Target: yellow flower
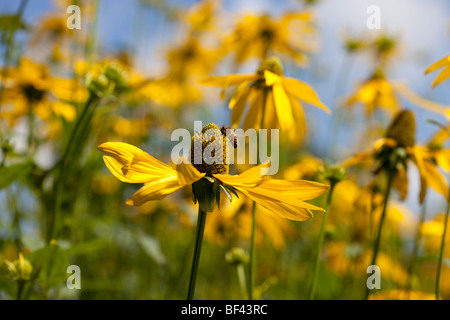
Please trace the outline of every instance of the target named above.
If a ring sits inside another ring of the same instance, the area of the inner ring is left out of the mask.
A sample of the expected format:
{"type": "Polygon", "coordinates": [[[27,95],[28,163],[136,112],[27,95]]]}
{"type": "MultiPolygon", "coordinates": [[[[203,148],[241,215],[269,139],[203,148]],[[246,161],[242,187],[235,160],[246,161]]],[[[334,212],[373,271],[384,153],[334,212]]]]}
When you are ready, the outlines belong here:
{"type": "Polygon", "coordinates": [[[194,5],[188,10],[187,15],[183,14],[183,19],[186,15],[186,19],[190,26],[194,32],[198,31],[202,31],[209,30],[213,29],[214,24],[214,20],[216,12],[220,7],[220,1],[214,0],[204,0],[199,2],[194,5]]]}
{"type": "Polygon", "coordinates": [[[239,127],[242,121],[244,131],[250,128],[259,129],[263,118],[264,121],[263,128],[273,129],[278,127],[283,131],[288,133],[291,140],[296,139],[300,140],[304,133],[306,125],[302,106],[299,100],[316,106],[331,114],[331,111],[322,103],[317,95],[309,85],[301,81],[291,78],[284,77],[282,67],[280,61],[275,58],[271,58],[264,61],[255,74],[239,75],[235,74],[224,76],[209,77],[201,80],[202,84],[221,87],[224,89],[230,86],[238,86],[234,94],[229,103],[229,108],[232,109],[232,127],[239,127]],[[249,105],[247,113],[244,115],[246,108],[248,102],[249,105]]]}
{"type": "Polygon", "coordinates": [[[436,71],[437,69],[444,68],[436,78],[433,83],[432,86],[433,88],[441,83],[450,77],[450,55],[448,56],[443,58],[434,63],[430,66],[428,68],[425,72],[425,74],[427,74],[436,71]]]}
{"type": "Polygon", "coordinates": [[[383,108],[391,114],[397,113],[401,107],[401,102],[400,98],[404,98],[413,104],[430,111],[442,113],[446,113],[447,107],[431,101],[424,99],[409,89],[405,84],[395,81],[386,78],[381,71],[376,71],[371,77],[360,85],[355,93],[351,97],[346,100],[345,105],[351,107],[358,103],[363,104],[365,107],[367,117],[371,114],[378,108],[383,108]]]}
{"type": "MultiPolygon", "coordinates": [[[[347,243],[341,240],[337,241],[328,242],[324,250],[327,260],[326,267],[339,275],[351,275],[357,277],[367,277],[366,271],[370,264],[372,256],[372,250],[365,250],[359,243],[347,243]]],[[[401,264],[393,260],[390,256],[383,252],[380,252],[378,257],[377,264],[383,272],[383,276],[395,282],[400,285],[404,285],[407,283],[408,275],[406,271],[401,264]]]]}
{"type": "Polygon", "coordinates": [[[28,260],[24,258],[22,253],[19,253],[19,258],[16,260],[12,262],[5,260],[6,265],[7,264],[9,272],[14,280],[30,280],[31,275],[33,271],[33,268],[31,264],[28,260]]]}
{"type": "Polygon", "coordinates": [[[287,13],[280,20],[275,20],[266,15],[257,16],[249,15],[245,16],[237,25],[232,34],[224,39],[224,44],[222,49],[226,52],[234,52],[236,64],[238,65],[252,57],[256,57],[263,60],[274,54],[278,55],[283,54],[291,58],[301,66],[305,66],[309,62],[306,53],[314,52],[317,48],[317,32],[312,24],[313,20],[313,16],[311,12],[305,12],[295,13],[287,13]]]}
{"type": "MultiPolygon", "coordinates": [[[[311,210],[324,210],[306,202],[323,194],[330,187],[320,183],[305,181],[289,181],[273,179],[266,179],[261,173],[261,169],[269,165],[263,164],[250,169],[239,175],[231,175],[227,173],[213,173],[228,171],[228,164],[218,164],[214,163],[205,168],[205,164],[192,164],[181,162],[174,168],[159,161],[140,149],[129,144],[118,142],[108,142],[100,145],[98,149],[106,154],[104,158],[105,164],[114,176],[123,182],[132,183],[142,183],[146,184],[127,200],[126,204],[138,206],[150,200],[159,200],[184,187],[196,183],[202,180],[216,186],[228,194],[237,191],[245,195],[266,209],[284,218],[300,221],[312,218],[311,210]]],[[[201,203],[200,195],[196,194],[196,199],[201,203]]],[[[196,189],[197,184],[194,184],[194,194],[196,189]]]]}
{"type": "Polygon", "coordinates": [[[415,120],[414,115],[411,111],[403,110],[398,113],[387,130],[385,138],[381,138],[374,143],[371,151],[367,152],[359,153],[343,163],[344,168],[369,161],[375,162],[378,161],[379,165],[375,172],[378,173],[382,170],[394,170],[396,173],[393,183],[393,187],[399,191],[402,199],[406,199],[408,188],[408,178],[406,173],[407,163],[411,160],[417,167],[420,173],[420,178],[421,186],[419,198],[420,204],[424,200],[428,186],[447,197],[448,195],[448,188],[444,179],[433,161],[429,156],[429,149],[415,145],[415,120]]]}
{"type": "Polygon", "coordinates": [[[2,97],[2,103],[7,104],[12,104],[14,108],[12,109],[3,108],[1,116],[9,120],[9,126],[14,126],[15,122],[21,117],[27,115],[32,111],[44,121],[50,120],[52,114],[61,116],[68,121],[73,121],[77,112],[71,102],[81,103],[87,99],[87,91],[78,83],[74,80],[57,78],[51,76],[46,66],[35,63],[27,58],[22,58],[17,67],[6,70],[7,76],[5,83],[5,88],[2,97]]]}

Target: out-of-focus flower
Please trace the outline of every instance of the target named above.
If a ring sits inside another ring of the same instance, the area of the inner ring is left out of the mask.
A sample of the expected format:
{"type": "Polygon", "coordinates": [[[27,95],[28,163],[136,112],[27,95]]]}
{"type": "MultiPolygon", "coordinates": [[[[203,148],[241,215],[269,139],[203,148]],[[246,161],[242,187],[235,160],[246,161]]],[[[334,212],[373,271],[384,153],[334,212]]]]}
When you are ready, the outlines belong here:
{"type": "MultiPolygon", "coordinates": [[[[326,267],[341,276],[349,275],[365,277],[367,268],[370,264],[372,256],[372,250],[365,250],[361,244],[357,243],[347,243],[344,241],[333,241],[326,244],[324,250],[326,258],[326,267]]],[[[390,256],[383,252],[380,252],[378,256],[377,264],[383,272],[383,277],[393,281],[400,285],[405,285],[408,278],[408,274],[401,264],[393,260],[390,256]]]]}
{"type": "MultiPolygon", "coordinates": [[[[226,88],[230,86],[238,86],[229,104],[229,108],[232,109],[232,127],[239,127],[242,120],[244,131],[250,128],[259,129],[263,120],[263,128],[270,129],[279,128],[283,131],[289,134],[290,140],[301,141],[301,138],[304,134],[306,124],[302,106],[299,100],[315,106],[322,109],[328,113],[332,112],[322,103],[317,95],[309,85],[301,81],[283,76],[283,69],[280,61],[276,58],[269,58],[262,63],[255,74],[208,77],[201,80],[201,84],[226,88]],[[248,111],[245,115],[246,106],[249,101],[248,111]]],[[[224,90],[221,95],[224,96],[224,90]]]]}
{"type": "MultiPolygon", "coordinates": [[[[293,220],[302,221],[312,218],[311,210],[323,210],[323,209],[305,202],[324,193],[329,187],[323,184],[306,181],[288,181],[264,178],[261,173],[261,169],[266,168],[267,164],[255,167],[239,175],[229,175],[226,153],[227,148],[226,144],[221,145],[224,150],[220,156],[222,163],[216,163],[217,159],[211,164],[206,163],[204,157],[204,149],[212,143],[220,143],[214,138],[222,136],[226,143],[229,143],[228,138],[222,134],[216,124],[209,124],[204,127],[201,133],[197,133],[193,138],[193,153],[196,146],[195,139],[199,139],[201,148],[202,164],[187,164],[182,162],[176,166],[176,169],[164,164],[138,148],[125,143],[115,142],[108,142],[97,147],[107,155],[103,157],[108,168],[114,176],[123,182],[132,183],[145,183],[145,186],[138,190],[126,203],[138,206],[150,200],[159,200],[187,185],[193,185],[194,199],[198,201],[203,211],[212,211],[214,207],[214,200],[210,203],[210,195],[214,193],[216,202],[220,203],[216,197],[220,198],[220,189],[230,196],[232,192],[239,191],[270,211],[282,217],[293,220]]],[[[211,155],[215,160],[220,155],[211,155]]]]}
{"type": "Polygon", "coordinates": [[[183,12],[182,18],[185,18],[194,32],[203,31],[211,31],[214,27],[215,21],[215,17],[217,12],[220,7],[220,1],[216,0],[202,0],[189,8],[188,12],[183,12]]]}
{"type": "Polygon", "coordinates": [[[435,87],[450,77],[450,55],[441,59],[429,66],[425,73],[426,74],[433,72],[439,69],[443,68],[435,79],[432,85],[433,89],[435,87]]]}
{"type": "Polygon", "coordinates": [[[20,117],[27,115],[32,112],[45,121],[50,119],[52,115],[62,116],[67,121],[73,121],[76,115],[76,110],[72,103],[79,103],[85,101],[88,95],[86,90],[81,84],[74,80],[57,78],[50,75],[48,70],[45,65],[38,64],[33,62],[27,58],[22,58],[17,67],[6,70],[7,77],[5,81],[5,88],[3,92],[2,99],[2,104],[12,104],[13,108],[9,109],[3,106],[1,115],[8,120],[10,126],[13,126],[20,117]]]}
{"type": "Polygon", "coordinates": [[[215,51],[206,48],[200,43],[199,39],[191,33],[181,45],[168,51],[167,55],[168,65],[168,69],[162,77],[147,83],[139,88],[138,93],[163,105],[177,108],[190,103],[201,101],[201,93],[196,84],[198,77],[204,76],[210,73],[210,72],[219,58],[215,51]]]}
{"type": "Polygon", "coordinates": [[[238,65],[250,58],[255,57],[263,60],[272,55],[285,55],[293,60],[301,66],[305,66],[308,61],[307,53],[314,52],[317,48],[317,32],[313,25],[313,14],[307,11],[296,13],[287,13],[280,20],[275,20],[267,15],[256,16],[252,15],[245,16],[236,26],[233,32],[229,36],[225,38],[222,50],[234,53],[236,64],[238,65]]]}
{"type": "MultiPolygon", "coordinates": [[[[205,237],[220,246],[228,246],[237,245],[239,240],[247,240],[251,238],[252,208],[253,205],[251,200],[243,198],[235,199],[230,203],[222,205],[220,212],[217,210],[209,216],[208,224],[205,228],[205,237]]],[[[256,223],[255,243],[260,246],[265,238],[269,239],[276,249],[282,249],[285,245],[287,238],[293,235],[294,231],[293,227],[286,220],[279,217],[262,207],[257,210],[265,213],[258,216],[256,223]]]]}
{"type": "MultiPolygon", "coordinates": [[[[442,240],[442,236],[444,231],[445,214],[440,214],[435,217],[425,222],[421,227],[421,232],[424,236],[425,249],[427,253],[432,254],[438,253],[440,249],[442,240]]],[[[444,256],[448,256],[450,252],[450,247],[446,244],[445,248],[444,256]]],[[[445,242],[447,244],[450,243],[450,236],[447,232],[445,242]]]]}
{"type": "Polygon", "coordinates": [[[448,188],[444,179],[434,163],[427,157],[426,149],[415,145],[415,120],[414,115],[411,111],[403,110],[398,113],[387,130],[386,137],[375,141],[372,151],[357,154],[342,164],[346,167],[367,161],[378,162],[378,167],[375,171],[376,174],[384,170],[393,170],[395,174],[393,185],[400,193],[402,199],[406,199],[408,188],[408,180],[406,171],[407,167],[407,163],[410,159],[415,163],[420,173],[421,188],[419,197],[420,203],[424,200],[428,185],[446,197],[448,196],[448,188]]]}
{"type": "Polygon", "coordinates": [[[67,27],[67,16],[64,14],[50,14],[43,17],[39,20],[39,24],[33,29],[33,35],[30,41],[30,45],[35,48],[39,45],[52,46],[52,49],[50,57],[52,61],[58,62],[64,59],[64,54],[60,51],[66,40],[72,39],[74,34],[73,30],[67,27]]]}
{"type": "Polygon", "coordinates": [[[394,81],[387,79],[383,73],[378,70],[367,80],[362,83],[351,97],[346,100],[345,105],[351,107],[358,103],[359,103],[365,106],[367,117],[371,114],[378,108],[383,108],[391,114],[397,113],[401,107],[401,102],[400,98],[405,98],[413,104],[418,106],[424,109],[436,112],[444,112],[447,108],[444,106],[422,98],[409,89],[407,86],[400,82],[394,81]]]}
{"type": "Polygon", "coordinates": [[[309,179],[317,175],[320,169],[323,164],[321,159],[315,157],[310,155],[308,155],[303,157],[296,163],[288,167],[284,170],[283,175],[284,179],[289,180],[309,179]]]}

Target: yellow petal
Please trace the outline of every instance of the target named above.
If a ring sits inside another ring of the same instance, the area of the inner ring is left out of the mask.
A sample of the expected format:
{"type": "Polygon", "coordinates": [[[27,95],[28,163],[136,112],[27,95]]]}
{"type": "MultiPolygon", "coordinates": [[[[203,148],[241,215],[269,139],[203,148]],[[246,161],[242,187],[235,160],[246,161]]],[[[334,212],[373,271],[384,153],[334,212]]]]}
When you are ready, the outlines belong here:
{"type": "Polygon", "coordinates": [[[433,88],[438,85],[444,81],[448,78],[450,77],[450,66],[446,68],[437,76],[432,85],[433,88]]]}
{"type": "Polygon", "coordinates": [[[232,126],[234,127],[238,127],[241,121],[242,116],[244,112],[247,102],[251,97],[251,95],[253,91],[251,88],[245,87],[244,89],[243,87],[241,92],[236,92],[235,96],[238,95],[238,97],[234,97],[231,99],[229,107],[232,109],[232,126]]]}
{"type": "Polygon", "coordinates": [[[313,89],[307,84],[298,80],[290,78],[283,78],[282,84],[288,94],[300,100],[313,105],[317,106],[325,111],[329,114],[331,114],[331,110],[322,103],[317,95],[313,89]]]}
{"type": "Polygon", "coordinates": [[[441,59],[429,66],[425,72],[425,74],[427,74],[441,68],[445,66],[450,65],[450,56],[448,56],[441,59]]]}
{"type": "Polygon", "coordinates": [[[133,196],[126,201],[126,204],[135,206],[139,206],[148,201],[155,200],[159,200],[176,191],[183,187],[183,186],[179,184],[178,178],[175,172],[173,174],[169,175],[164,178],[148,183],[137,191],[133,196]]]}
{"type": "Polygon", "coordinates": [[[279,83],[274,83],[272,87],[273,96],[276,113],[278,117],[281,129],[287,132],[292,128],[294,123],[293,118],[292,109],[289,98],[284,90],[282,85],[279,83]]]}
{"type": "Polygon", "coordinates": [[[205,173],[200,173],[192,164],[184,163],[186,162],[181,162],[181,163],[177,165],[176,169],[178,176],[178,178],[180,185],[185,186],[185,185],[189,185],[199,180],[205,176],[205,173]]]}
{"type": "Polygon", "coordinates": [[[103,157],[108,168],[115,177],[124,182],[133,183],[143,183],[157,180],[168,175],[176,173],[174,169],[154,158],[145,152],[138,148],[129,144],[120,142],[109,142],[99,145],[98,149],[107,155],[103,157]]]}

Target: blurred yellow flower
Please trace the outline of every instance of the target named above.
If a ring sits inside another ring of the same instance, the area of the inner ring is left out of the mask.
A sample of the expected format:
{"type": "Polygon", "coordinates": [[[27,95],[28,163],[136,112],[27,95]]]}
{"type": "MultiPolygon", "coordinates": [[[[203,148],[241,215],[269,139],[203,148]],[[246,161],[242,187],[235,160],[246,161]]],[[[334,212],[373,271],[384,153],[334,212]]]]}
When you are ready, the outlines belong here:
{"type": "Polygon", "coordinates": [[[415,145],[415,120],[414,115],[411,111],[403,110],[398,113],[387,130],[385,138],[378,139],[374,144],[371,151],[357,154],[343,163],[344,168],[368,161],[374,162],[378,161],[379,165],[375,172],[378,173],[395,157],[397,164],[395,168],[390,168],[396,170],[396,174],[393,183],[393,187],[399,191],[402,199],[406,198],[408,190],[407,163],[410,159],[419,169],[421,186],[419,200],[422,203],[425,197],[428,185],[446,197],[448,196],[448,188],[444,179],[432,159],[428,158],[429,154],[429,149],[415,145]],[[394,154],[393,157],[388,155],[394,154]]]}
{"type": "Polygon", "coordinates": [[[427,74],[435,71],[441,68],[443,68],[439,74],[434,81],[432,85],[433,89],[435,87],[450,77],[450,55],[448,56],[443,58],[434,63],[430,66],[428,68],[425,72],[425,74],[427,74]]]}
{"type": "Polygon", "coordinates": [[[33,62],[27,58],[22,58],[17,67],[6,70],[5,88],[3,92],[2,99],[2,104],[13,104],[13,109],[2,108],[1,117],[7,119],[10,126],[13,126],[20,117],[27,115],[32,112],[38,116],[43,120],[50,120],[52,114],[63,117],[67,121],[73,121],[76,114],[76,110],[72,103],[79,103],[85,101],[88,95],[86,90],[81,84],[74,80],[57,78],[50,75],[46,66],[39,64],[33,62]]]}
{"type": "Polygon", "coordinates": [[[239,127],[242,121],[244,131],[250,128],[259,129],[261,125],[263,121],[263,128],[274,129],[279,127],[283,131],[289,134],[290,140],[295,140],[299,141],[304,134],[306,123],[302,106],[299,100],[315,106],[329,113],[332,113],[320,100],[312,87],[301,81],[283,76],[283,70],[280,61],[276,58],[271,58],[264,61],[255,74],[219,76],[203,78],[200,82],[205,85],[221,87],[224,89],[230,86],[238,86],[234,94],[229,103],[229,108],[232,109],[232,117],[231,121],[233,127],[239,127]],[[244,115],[247,105],[249,101],[249,107],[247,113],[244,115]]]}
{"type": "Polygon", "coordinates": [[[263,60],[272,55],[284,55],[293,59],[298,65],[305,66],[308,62],[307,54],[316,51],[317,47],[317,32],[313,24],[313,13],[305,11],[297,13],[287,13],[280,19],[276,20],[266,15],[255,16],[253,15],[247,15],[240,21],[237,24],[231,35],[225,38],[222,50],[226,52],[233,52],[237,66],[252,57],[256,57],[263,60]]]}
{"type": "MultiPolygon", "coordinates": [[[[372,256],[372,250],[365,250],[359,243],[347,243],[341,240],[329,242],[325,245],[324,251],[326,256],[326,267],[339,275],[352,275],[358,277],[366,277],[366,272],[367,268],[370,264],[372,256]]],[[[405,285],[408,278],[408,274],[401,264],[395,261],[387,254],[381,251],[378,256],[377,264],[383,272],[383,277],[393,281],[399,285],[405,285]]]]}
{"type": "Polygon", "coordinates": [[[377,108],[383,108],[391,114],[397,113],[401,108],[401,102],[400,98],[404,98],[413,104],[427,110],[445,114],[447,107],[431,101],[422,98],[411,90],[404,84],[400,82],[387,79],[381,71],[376,71],[371,77],[362,83],[351,97],[346,100],[345,104],[347,107],[351,107],[358,103],[365,106],[367,116],[371,115],[377,108]]]}

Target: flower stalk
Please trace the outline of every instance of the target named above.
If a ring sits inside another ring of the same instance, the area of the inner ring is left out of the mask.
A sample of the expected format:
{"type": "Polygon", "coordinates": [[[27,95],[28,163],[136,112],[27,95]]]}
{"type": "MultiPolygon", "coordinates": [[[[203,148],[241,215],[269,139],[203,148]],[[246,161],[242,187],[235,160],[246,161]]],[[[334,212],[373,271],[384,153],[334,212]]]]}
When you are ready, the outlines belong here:
{"type": "Polygon", "coordinates": [[[313,276],[313,280],[312,285],[310,291],[309,299],[314,300],[317,283],[319,270],[321,253],[323,248],[324,241],[325,235],[325,230],[327,219],[328,214],[327,212],[330,205],[334,188],[337,183],[337,180],[330,180],[330,187],[328,195],[326,202],[325,211],[323,214],[322,222],[319,237],[317,248],[317,253],[314,267],[313,276]]]}
{"type": "MultiPolygon", "coordinates": [[[[383,207],[379,225],[378,227],[377,236],[374,243],[373,254],[372,262],[371,265],[376,265],[377,256],[379,251],[381,236],[382,229],[385,219],[387,210],[387,206],[393,181],[396,173],[394,170],[387,170],[388,179],[387,186],[385,191],[383,207]]],[[[366,287],[365,299],[366,301],[369,297],[370,293],[370,289],[366,287]]]]}
{"type": "Polygon", "coordinates": [[[189,284],[187,300],[193,300],[195,289],[197,275],[203,238],[204,230],[207,215],[207,211],[202,210],[199,205],[197,226],[195,242],[194,252],[189,284]]]}

